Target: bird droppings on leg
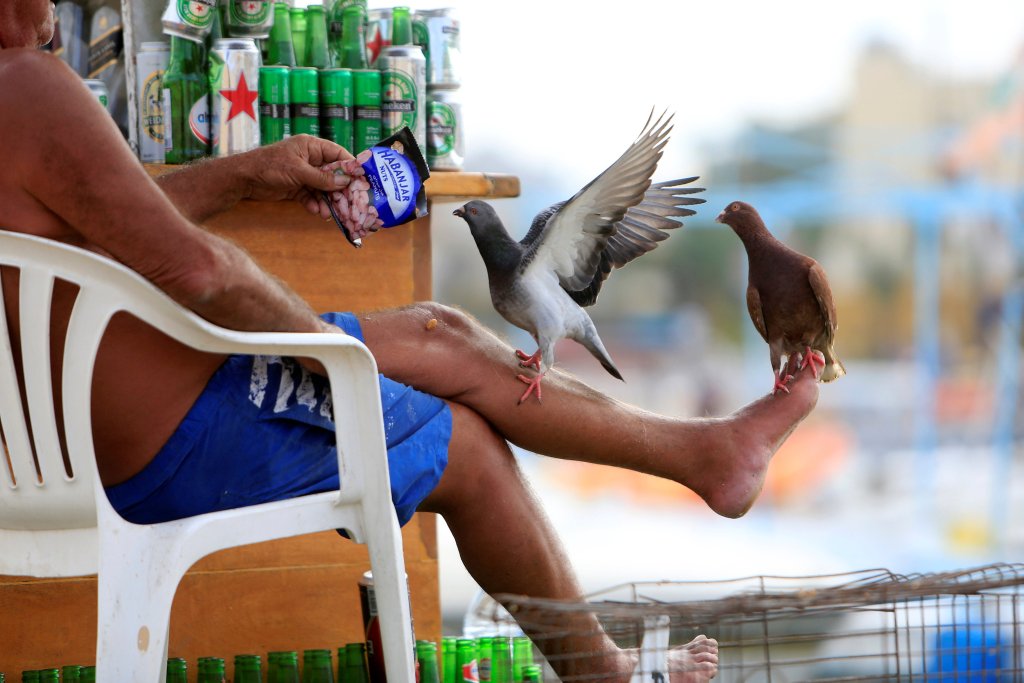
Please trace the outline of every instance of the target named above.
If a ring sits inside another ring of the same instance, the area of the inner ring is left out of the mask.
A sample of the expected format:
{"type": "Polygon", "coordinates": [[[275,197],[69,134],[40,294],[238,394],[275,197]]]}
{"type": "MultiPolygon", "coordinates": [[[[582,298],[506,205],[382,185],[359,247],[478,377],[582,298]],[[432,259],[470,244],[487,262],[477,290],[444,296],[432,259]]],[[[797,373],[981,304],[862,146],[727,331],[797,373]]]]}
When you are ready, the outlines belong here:
{"type": "Polygon", "coordinates": [[[436,328],[438,323],[436,318],[432,318],[425,324],[425,329],[428,331],[432,330],[436,328]]]}

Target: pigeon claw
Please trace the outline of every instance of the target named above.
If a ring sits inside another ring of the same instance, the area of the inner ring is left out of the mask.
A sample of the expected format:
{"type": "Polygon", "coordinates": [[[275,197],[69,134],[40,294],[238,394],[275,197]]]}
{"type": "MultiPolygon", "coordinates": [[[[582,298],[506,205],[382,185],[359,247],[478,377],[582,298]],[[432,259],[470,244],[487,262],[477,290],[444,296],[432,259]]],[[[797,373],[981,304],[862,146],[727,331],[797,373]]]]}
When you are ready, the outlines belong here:
{"type": "Polygon", "coordinates": [[[517,357],[521,360],[520,365],[523,367],[532,367],[540,372],[541,352],[539,348],[533,355],[529,355],[522,351],[517,349],[515,352],[517,357]]]}
{"type": "Polygon", "coordinates": [[[819,379],[825,366],[825,359],[816,353],[808,346],[805,351],[803,358],[799,367],[802,370],[810,365],[815,378],[815,379],[819,379]]]}
{"type": "Polygon", "coordinates": [[[774,395],[781,391],[787,394],[791,393],[786,385],[789,381],[793,379],[793,375],[784,374],[785,370],[781,370],[778,376],[774,376],[774,383],[772,393],[774,395]]]}
{"type": "Polygon", "coordinates": [[[526,390],[519,399],[518,404],[520,405],[526,401],[532,393],[536,392],[538,402],[542,402],[542,398],[541,381],[544,374],[539,374],[531,378],[522,374],[517,375],[517,377],[520,381],[528,385],[526,390]]]}

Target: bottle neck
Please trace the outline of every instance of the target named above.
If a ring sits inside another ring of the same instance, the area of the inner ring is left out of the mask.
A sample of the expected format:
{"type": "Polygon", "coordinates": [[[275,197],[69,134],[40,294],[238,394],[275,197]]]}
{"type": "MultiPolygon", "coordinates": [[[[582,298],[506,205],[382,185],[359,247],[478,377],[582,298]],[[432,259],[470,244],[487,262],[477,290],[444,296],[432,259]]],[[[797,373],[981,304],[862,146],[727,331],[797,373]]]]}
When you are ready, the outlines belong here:
{"type": "Polygon", "coordinates": [[[411,19],[407,11],[402,13],[399,8],[395,8],[392,18],[392,36],[391,45],[406,45],[412,43],[412,34],[411,19]]]}
{"type": "Polygon", "coordinates": [[[188,39],[176,36],[172,36],[171,41],[171,49],[168,66],[168,71],[175,70],[182,72],[188,72],[194,70],[199,61],[201,48],[200,44],[188,39]]]}

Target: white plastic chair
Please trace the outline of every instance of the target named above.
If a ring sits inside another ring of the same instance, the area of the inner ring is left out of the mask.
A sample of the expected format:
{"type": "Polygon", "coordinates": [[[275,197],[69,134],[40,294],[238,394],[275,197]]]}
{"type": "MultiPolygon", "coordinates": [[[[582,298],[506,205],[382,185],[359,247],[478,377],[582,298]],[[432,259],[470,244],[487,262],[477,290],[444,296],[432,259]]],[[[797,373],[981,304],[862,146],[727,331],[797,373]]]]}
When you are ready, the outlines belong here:
{"type": "Polygon", "coordinates": [[[223,548],[337,528],[346,529],[353,540],[367,544],[374,580],[389,682],[414,682],[414,653],[401,536],[391,498],[375,360],[363,344],[342,334],[246,333],[219,328],[180,306],[139,275],[106,258],[49,240],[0,231],[0,264],[19,269],[20,343],[30,424],[26,421],[16,375],[9,330],[0,295],[0,422],[11,469],[0,459],[0,574],[52,577],[98,574],[97,674],[100,681],[163,681],[171,605],[179,581],[190,566],[204,556],[223,548]],[[150,525],[126,523],[110,506],[97,474],[91,427],[90,394],[94,360],[106,324],[117,311],[127,311],[187,345],[210,352],[278,355],[315,358],[325,366],[333,391],[341,490],[150,525]],[[50,363],[50,300],[55,277],[80,286],[64,345],[61,406],[54,405],[50,363]],[[56,423],[58,409],[63,417],[72,476],[66,475],[56,423]]]}

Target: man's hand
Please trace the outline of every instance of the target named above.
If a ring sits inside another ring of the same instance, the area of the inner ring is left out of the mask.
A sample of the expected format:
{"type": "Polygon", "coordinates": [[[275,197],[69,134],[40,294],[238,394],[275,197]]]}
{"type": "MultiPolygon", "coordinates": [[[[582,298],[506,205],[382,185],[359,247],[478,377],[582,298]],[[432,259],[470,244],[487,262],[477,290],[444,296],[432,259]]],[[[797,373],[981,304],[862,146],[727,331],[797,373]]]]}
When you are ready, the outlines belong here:
{"type": "Polygon", "coordinates": [[[319,190],[330,192],[341,189],[348,184],[349,178],[324,167],[334,162],[352,159],[352,153],[331,141],[307,135],[297,135],[280,142],[253,150],[244,154],[239,162],[245,165],[248,188],[245,196],[250,199],[271,201],[289,199],[299,201],[309,212],[330,219],[329,211],[321,198],[319,190]]]}

